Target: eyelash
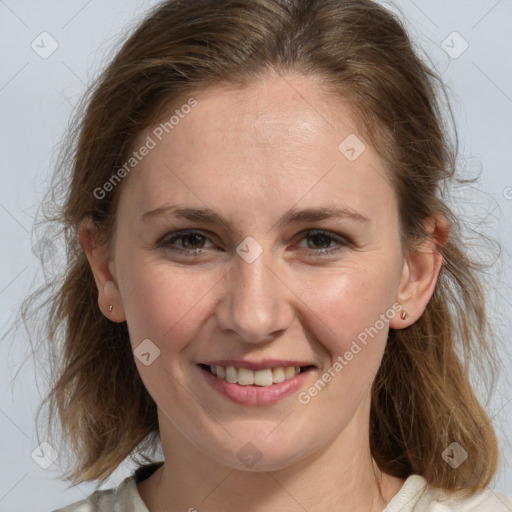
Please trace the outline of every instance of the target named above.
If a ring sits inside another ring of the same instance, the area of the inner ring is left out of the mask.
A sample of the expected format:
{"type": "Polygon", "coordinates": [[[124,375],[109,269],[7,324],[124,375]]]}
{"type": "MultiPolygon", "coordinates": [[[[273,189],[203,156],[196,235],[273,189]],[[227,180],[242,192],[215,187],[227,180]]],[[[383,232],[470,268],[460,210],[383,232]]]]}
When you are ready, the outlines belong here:
{"type": "MultiPolygon", "coordinates": [[[[307,257],[317,258],[328,257],[344,248],[351,245],[348,239],[330,232],[321,230],[308,230],[303,233],[301,241],[309,237],[318,236],[322,236],[330,240],[330,242],[337,242],[337,246],[319,249],[308,249],[308,253],[307,257]]],[[[188,236],[196,235],[206,240],[210,240],[203,232],[195,230],[180,230],[180,231],[168,233],[158,242],[158,247],[162,247],[175,252],[183,253],[187,256],[198,256],[203,254],[207,249],[200,248],[194,249],[185,249],[172,246],[175,242],[188,236]]]]}

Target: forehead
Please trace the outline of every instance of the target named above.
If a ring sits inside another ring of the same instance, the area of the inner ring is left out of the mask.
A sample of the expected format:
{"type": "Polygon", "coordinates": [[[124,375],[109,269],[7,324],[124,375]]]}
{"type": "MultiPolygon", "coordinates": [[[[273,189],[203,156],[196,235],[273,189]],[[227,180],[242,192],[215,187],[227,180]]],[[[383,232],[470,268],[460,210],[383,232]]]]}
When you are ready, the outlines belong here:
{"type": "MultiPolygon", "coordinates": [[[[270,75],[245,87],[234,87],[227,84],[217,85],[183,98],[155,124],[139,135],[135,149],[151,138],[152,148],[129,177],[128,192],[136,205],[142,209],[167,201],[207,200],[214,192],[222,204],[236,193],[248,195],[246,205],[266,197],[287,203],[307,196],[312,199],[334,197],[338,194],[351,198],[354,208],[368,202],[370,194],[392,195],[383,163],[374,149],[364,142],[359,131],[359,123],[348,103],[328,92],[318,79],[310,77],[270,75]]],[[[372,208],[371,199],[367,207],[372,208]]]]}

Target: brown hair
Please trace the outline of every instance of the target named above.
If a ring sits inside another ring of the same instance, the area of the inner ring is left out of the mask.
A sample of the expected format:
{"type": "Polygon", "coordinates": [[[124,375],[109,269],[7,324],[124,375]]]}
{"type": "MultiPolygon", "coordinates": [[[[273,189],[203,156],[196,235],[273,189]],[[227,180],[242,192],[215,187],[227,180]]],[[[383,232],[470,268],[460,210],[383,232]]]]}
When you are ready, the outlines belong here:
{"type": "Polygon", "coordinates": [[[160,118],[179,98],[212,84],[248,85],[264,72],[297,73],[317,78],[338,96],[349,102],[361,125],[361,132],[386,163],[398,197],[404,251],[413,251],[427,235],[423,222],[434,213],[444,213],[451,223],[449,238],[441,250],[445,259],[435,291],[422,317],[407,329],[390,331],[384,357],[373,386],[370,441],[372,453],[382,471],[404,478],[414,473],[423,475],[432,486],[477,491],[489,483],[497,467],[497,441],[489,419],[471,387],[469,371],[471,360],[493,369],[492,334],[486,318],[479,265],[468,256],[457,221],[444,200],[443,187],[455,174],[456,144],[449,141],[438,94],[439,77],[418,57],[399,18],[370,0],[170,0],[159,5],[130,36],[88,94],[62,161],[64,204],[52,221],[59,222],[65,237],[68,258],[65,271],[46,303],[50,308],[46,327],[56,376],[47,399],[50,433],[60,424],[60,433],[70,444],[77,461],[68,477],[72,481],[103,480],[129,455],[147,454],[159,444],[156,406],[140,380],[131,351],[126,323],[111,323],[98,309],[95,281],[78,239],[80,222],[89,215],[108,243],[113,238],[116,208],[123,182],[99,200],[94,193],[125,163],[137,134],[160,118]],[[470,456],[455,470],[442,459],[442,451],[455,440],[470,456]]]}

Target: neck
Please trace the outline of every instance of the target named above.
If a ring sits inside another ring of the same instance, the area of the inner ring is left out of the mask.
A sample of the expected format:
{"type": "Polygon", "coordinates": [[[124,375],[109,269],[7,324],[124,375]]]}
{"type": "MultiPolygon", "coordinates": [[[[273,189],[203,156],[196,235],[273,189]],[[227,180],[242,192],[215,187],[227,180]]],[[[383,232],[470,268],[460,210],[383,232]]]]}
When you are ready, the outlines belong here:
{"type": "Polygon", "coordinates": [[[320,450],[285,468],[271,471],[238,470],[219,463],[197,450],[162,414],[160,432],[165,434],[161,438],[166,463],[150,477],[138,485],[139,493],[151,512],[161,510],[172,512],[195,510],[202,512],[236,511],[261,512],[271,510],[286,512],[317,512],[333,509],[342,512],[382,512],[390,500],[399,490],[404,481],[381,472],[373,460],[369,446],[368,429],[361,429],[360,419],[352,421],[341,434],[320,450]]]}

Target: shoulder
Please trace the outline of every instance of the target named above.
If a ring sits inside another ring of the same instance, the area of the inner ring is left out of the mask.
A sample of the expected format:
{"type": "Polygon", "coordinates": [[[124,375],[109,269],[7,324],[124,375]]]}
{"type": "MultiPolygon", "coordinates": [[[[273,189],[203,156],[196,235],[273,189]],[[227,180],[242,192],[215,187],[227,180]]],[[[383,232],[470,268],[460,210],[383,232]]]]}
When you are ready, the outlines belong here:
{"type": "Polygon", "coordinates": [[[512,498],[499,492],[488,489],[465,498],[456,492],[447,492],[442,489],[430,487],[424,477],[417,475],[411,475],[407,479],[401,489],[388,505],[384,512],[503,512],[512,512],[512,498]]]}
{"type": "Polygon", "coordinates": [[[58,509],[52,512],[103,512],[112,511],[117,496],[117,490],[113,489],[96,491],[87,498],[78,502],[66,506],[58,509]]]}
{"type": "Polygon", "coordinates": [[[124,479],[118,487],[105,490],[98,490],[85,499],[58,509],[52,512],[148,512],[148,511],[137,490],[137,483],[151,475],[162,463],[157,463],[140,467],[134,474],[124,479]]]}
{"type": "Polygon", "coordinates": [[[124,512],[147,512],[147,509],[138,495],[135,482],[134,477],[129,477],[116,489],[98,490],[85,499],[52,512],[111,512],[115,511],[124,512]]]}
{"type": "MultiPolygon", "coordinates": [[[[434,493],[432,502],[436,504],[435,511],[444,512],[452,511],[461,512],[512,512],[512,498],[496,491],[487,489],[468,498],[458,497],[456,493],[447,493],[443,491],[438,491],[434,493]]],[[[427,507],[425,510],[428,511],[427,507]]]]}

